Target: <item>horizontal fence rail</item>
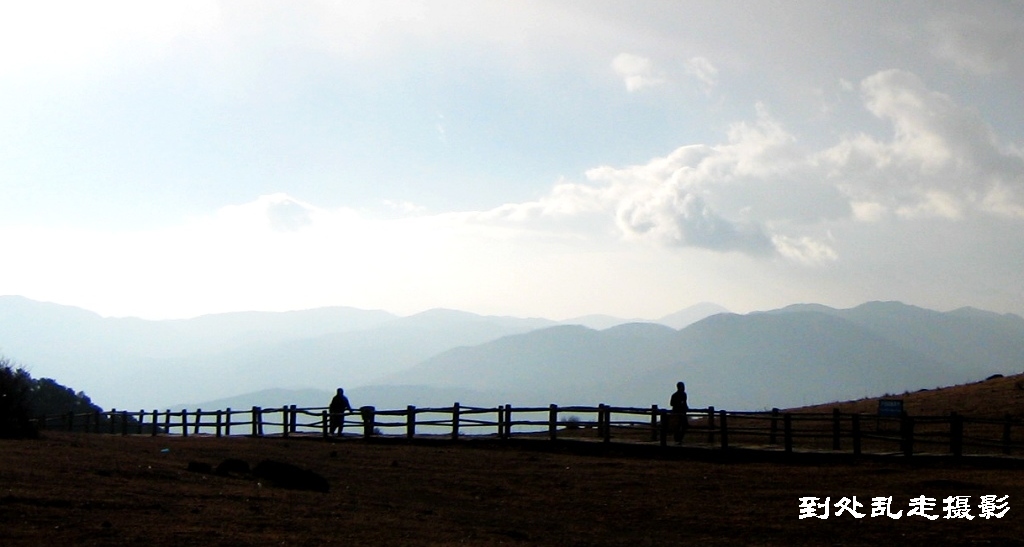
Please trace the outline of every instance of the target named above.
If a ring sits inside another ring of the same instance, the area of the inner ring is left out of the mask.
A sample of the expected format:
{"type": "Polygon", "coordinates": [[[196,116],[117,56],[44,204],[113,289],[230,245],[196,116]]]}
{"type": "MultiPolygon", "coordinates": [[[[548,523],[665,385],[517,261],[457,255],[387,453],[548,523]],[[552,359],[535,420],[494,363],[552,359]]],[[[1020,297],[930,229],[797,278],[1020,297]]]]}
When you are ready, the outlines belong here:
{"type": "Polygon", "coordinates": [[[510,404],[487,408],[464,406],[456,402],[452,406],[379,410],[369,405],[331,417],[328,407],[299,408],[294,405],[251,409],[137,411],[115,410],[39,417],[33,421],[38,429],[129,435],[281,436],[447,438],[476,437],[558,439],[604,442],[646,443],[667,446],[675,443],[677,433],[683,433],[682,444],[726,449],[737,447],[792,452],[796,450],[911,455],[924,453],[960,456],[967,454],[1021,455],[1024,451],[1024,421],[1007,414],[1002,419],[967,417],[955,413],[945,416],[893,416],[841,413],[837,408],[830,413],[784,412],[778,410],[749,412],[691,408],[684,416],[654,405],[648,408],[616,407],[611,405],[514,407],[510,404]]]}

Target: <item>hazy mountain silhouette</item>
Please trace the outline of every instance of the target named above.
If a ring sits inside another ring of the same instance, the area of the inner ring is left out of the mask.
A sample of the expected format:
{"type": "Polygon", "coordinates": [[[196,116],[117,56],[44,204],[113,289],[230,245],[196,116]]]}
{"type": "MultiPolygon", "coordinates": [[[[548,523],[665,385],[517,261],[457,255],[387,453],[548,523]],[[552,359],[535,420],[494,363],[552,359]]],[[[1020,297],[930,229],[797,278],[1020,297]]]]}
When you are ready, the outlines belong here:
{"type": "MultiPolygon", "coordinates": [[[[1002,315],[972,308],[963,308],[944,313],[895,302],[870,302],[848,310],[839,310],[823,307],[822,312],[846,319],[892,341],[901,347],[917,351],[930,358],[962,368],[996,372],[1019,371],[1024,364],[1024,318],[1011,314],[1002,315]]],[[[784,308],[777,313],[785,313],[793,308],[784,308]]]]}
{"type": "MultiPolygon", "coordinates": [[[[353,407],[372,406],[382,409],[403,409],[410,404],[419,408],[440,408],[449,407],[455,402],[468,406],[492,407],[512,399],[513,394],[494,391],[477,391],[460,387],[442,388],[427,386],[403,385],[371,385],[346,388],[345,392],[353,407]]],[[[289,389],[273,388],[217,399],[179,403],[167,407],[174,410],[203,408],[208,409],[220,409],[249,410],[253,405],[265,408],[276,408],[293,404],[303,408],[327,407],[334,393],[333,385],[330,389],[289,389]]]]}
{"type": "Polygon", "coordinates": [[[702,302],[661,318],[657,322],[675,329],[682,329],[707,317],[724,313],[729,313],[728,309],[714,303],[702,302]]]}
{"type": "Polygon", "coordinates": [[[596,330],[602,330],[629,323],[648,322],[661,324],[676,329],[681,329],[707,317],[721,313],[729,313],[727,309],[717,304],[702,302],[652,321],[638,318],[627,319],[608,315],[598,314],[582,316],[558,322],[564,325],[580,325],[596,330]]]}
{"type": "Polygon", "coordinates": [[[227,395],[271,388],[370,384],[376,378],[409,367],[443,350],[482,342],[555,324],[549,320],[483,316],[451,310],[432,310],[404,318],[386,312],[339,307],[277,313],[251,312],[209,315],[185,320],[151,321],[134,318],[105,318],[87,310],[4,295],[0,300],[0,353],[27,367],[36,377],[53,377],[84,391],[102,405],[133,408],[169,405],[176,402],[218,399],[227,395]]]}
{"type": "MultiPolygon", "coordinates": [[[[580,404],[665,405],[676,380],[688,381],[692,406],[750,409],[790,406],[961,383],[994,374],[1019,372],[1024,362],[1024,318],[965,308],[943,313],[897,303],[872,302],[845,311],[818,305],[803,305],[744,315],[728,314],[715,305],[700,305],[660,319],[661,323],[689,325],[679,330],[657,323],[625,323],[601,330],[540,319],[481,316],[452,310],[432,310],[408,317],[351,308],[326,308],[296,312],[223,314],[176,321],[106,318],[84,310],[15,297],[0,297],[0,353],[27,367],[34,377],[51,377],[85,391],[96,403],[124,408],[160,408],[175,403],[222,401],[230,394],[240,407],[275,404],[268,389],[301,390],[281,392],[316,405],[325,404],[335,386],[345,387],[357,405],[388,406],[470,404],[580,404]]],[[[606,316],[589,322],[611,324],[617,320],[606,316]]]]}
{"type": "Polygon", "coordinates": [[[798,405],[959,383],[996,373],[1019,371],[1024,360],[1024,320],[1013,315],[950,313],[931,312],[896,303],[873,303],[849,310],[836,310],[822,306],[800,306],[768,313],[714,315],[677,332],[659,325],[630,324],[603,331],[574,327],[556,327],[501,339],[480,346],[445,352],[400,375],[404,380],[431,385],[459,385],[478,390],[516,387],[517,395],[527,402],[604,402],[634,405],[665,404],[675,381],[686,380],[691,394],[691,405],[736,409],[756,409],[798,405]]]}

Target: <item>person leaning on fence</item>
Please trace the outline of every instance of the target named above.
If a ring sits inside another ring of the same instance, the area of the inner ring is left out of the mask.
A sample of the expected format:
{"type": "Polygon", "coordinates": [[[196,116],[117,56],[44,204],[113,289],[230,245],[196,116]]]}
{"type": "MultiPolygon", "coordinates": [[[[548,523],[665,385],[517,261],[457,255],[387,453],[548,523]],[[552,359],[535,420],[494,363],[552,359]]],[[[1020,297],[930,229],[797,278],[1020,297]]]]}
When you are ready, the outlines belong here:
{"type": "Polygon", "coordinates": [[[342,388],[338,388],[336,394],[332,399],[329,408],[329,420],[330,434],[334,435],[336,430],[338,435],[342,434],[344,423],[344,413],[351,410],[351,406],[342,388]]]}
{"type": "Polygon", "coordinates": [[[687,415],[688,409],[688,400],[684,382],[677,382],[677,390],[671,395],[670,404],[672,411],[672,420],[674,440],[677,444],[681,444],[688,428],[688,419],[687,415]]]}

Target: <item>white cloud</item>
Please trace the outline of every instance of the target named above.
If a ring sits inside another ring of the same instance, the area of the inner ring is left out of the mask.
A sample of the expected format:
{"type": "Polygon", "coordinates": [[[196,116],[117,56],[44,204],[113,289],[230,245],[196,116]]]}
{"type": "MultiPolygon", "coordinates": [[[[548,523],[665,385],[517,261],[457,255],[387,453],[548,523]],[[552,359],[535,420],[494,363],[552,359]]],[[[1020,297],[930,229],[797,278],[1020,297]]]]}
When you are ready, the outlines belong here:
{"type": "Polygon", "coordinates": [[[666,80],[663,74],[655,70],[652,62],[647,58],[628,53],[621,53],[612,60],[611,67],[624,81],[627,91],[632,92],[638,91],[663,84],[666,80]]]}
{"type": "Polygon", "coordinates": [[[727,220],[709,207],[699,196],[674,188],[670,185],[664,185],[647,195],[638,195],[636,200],[625,200],[618,205],[616,212],[617,224],[627,236],[649,238],[672,245],[697,247],[722,251],[737,251],[753,254],[765,254],[771,252],[771,244],[769,239],[758,226],[748,223],[727,220]]]}
{"type": "Polygon", "coordinates": [[[707,58],[697,56],[690,59],[685,65],[686,72],[696,79],[701,89],[707,95],[709,96],[718,83],[718,70],[707,58]]]}
{"type": "MultiPolygon", "coordinates": [[[[808,236],[790,238],[781,232],[789,221],[848,213],[837,189],[807,181],[807,158],[800,154],[793,137],[760,106],[755,123],[735,123],[728,131],[728,142],[718,145],[687,145],[679,148],[666,156],[655,158],[645,164],[622,167],[602,166],[586,171],[587,183],[562,183],[538,201],[505,205],[474,219],[487,222],[528,222],[535,226],[546,224],[564,231],[575,218],[603,219],[605,230],[591,233],[616,233],[625,240],[650,242],[671,247],[704,249],[720,252],[735,252],[762,257],[775,254],[803,262],[835,258],[826,243],[814,241],[808,236]]],[[[582,225],[592,231],[594,223],[582,225]]]]}
{"type": "Polygon", "coordinates": [[[838,260],[838,254],[830,244],[824,240],[806,236],[795,238],[782,235],[774,235],[772,239],[772,243],[779,254],[788,259],[806,265],[817,265],[838,260]]]}
{"type": "Polygon", "coordinates": [[[992,129],[975,110],[958,105],[949,96],[928,89],[920,78],[908,71],[888,70],[868,77],[861,84],[865,106],[872,114],[890,123],[893,131],[890,139],[883,140],[862,133],[847,138],[819,155],[820,163],[828,168],[830,178],[865,212],[869,203],[874,217],[880,208],[905,217],[936,216],[953,219],[959,218],[969,210],[987,214],[1018,216],[1024,203],[1024,159],[1013,146],[1001,144],[992,129]]]}
{"type": "Polygon", "coordinates": [[[389,209],[404,215],[425,213],[427,209],[424,206],[408,201],[383,200],[382,204],[389,209]]]}
{"type": "Polygon", "coordinates": [[[586,171],[587,183],[562,183],[539,201],[505,205],[477,219],[563,226],[567,218],[586,216],[612,222],[623,239],[654,242],[673,247],[690,247],[762,257],[772,255],[802,264],[819,264],[841,259],[833,237],[820,235],[821,228],[845,220],[877,222],[888,216],[908,222],[932,217],[956,222],[970,213],[1024,218],[1024,159],[1013,145],[1001,144],[991,128],[972,110],[958,105],[948,96],[928,89],[919,77],[904,71],[883,71],[864,79],[861,85],[864,107],[893,128],[887,140],[861,133],[850,136],[823,150],[807,150],[759,103],[756,120],[730,125],[725,143],[714,145],[688,145],[643,164],[623,167],[602,166],[586,171]]]}

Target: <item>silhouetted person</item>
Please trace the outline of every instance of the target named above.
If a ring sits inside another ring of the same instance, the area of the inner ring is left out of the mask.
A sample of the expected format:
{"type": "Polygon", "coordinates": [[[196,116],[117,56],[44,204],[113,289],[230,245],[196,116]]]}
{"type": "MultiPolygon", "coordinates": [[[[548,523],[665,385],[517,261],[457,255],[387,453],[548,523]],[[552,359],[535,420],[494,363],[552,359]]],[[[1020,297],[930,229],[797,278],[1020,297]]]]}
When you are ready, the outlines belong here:
{"type": "Polygon", "coordinates": [[[344,427],[344,413],[352,409],[349,401],[345,395],[342,388],[338,388],[336,394],[332,399],[329,408],[329,424],[330,434],[334,435],[336,430],[338,435],[341,435],[344,427]]]}
{"type": "Polygon", "coordinates": [[[688,428],[688,400],[684,382],[677,382],[677,390],[671,395],[670,404],[672,411],[673,429],[675,444],[681,444],[688,428]]]}

